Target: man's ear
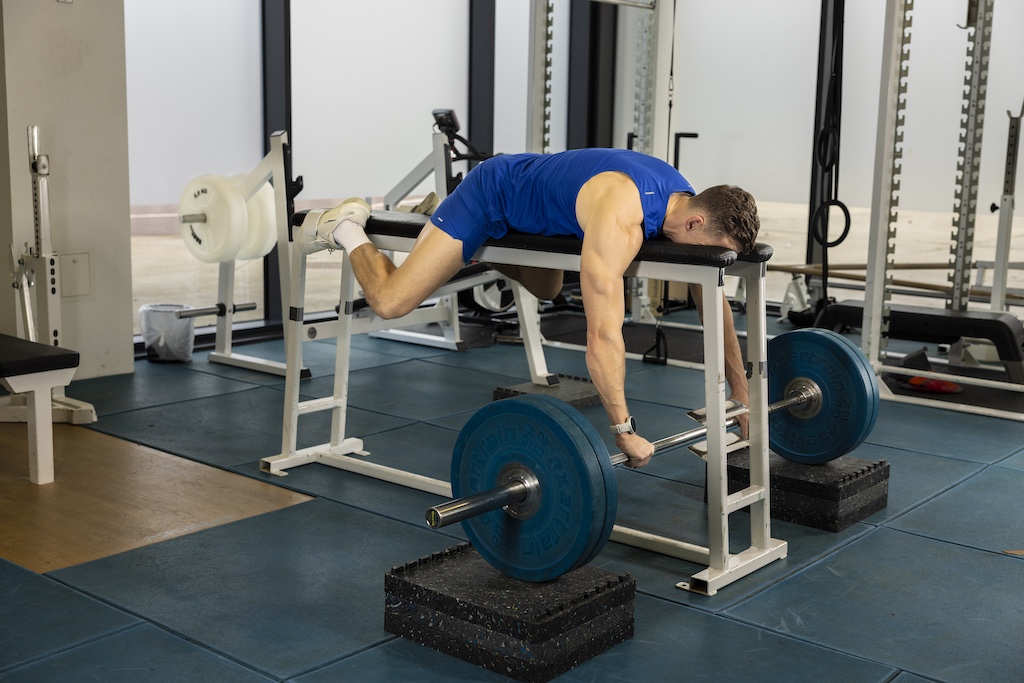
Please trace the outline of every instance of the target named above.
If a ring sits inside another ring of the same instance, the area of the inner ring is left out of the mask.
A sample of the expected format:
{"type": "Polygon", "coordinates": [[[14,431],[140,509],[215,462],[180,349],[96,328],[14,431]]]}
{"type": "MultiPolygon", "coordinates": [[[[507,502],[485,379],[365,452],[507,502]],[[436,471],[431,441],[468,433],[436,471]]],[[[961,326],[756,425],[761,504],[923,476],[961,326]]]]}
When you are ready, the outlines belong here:
{"type": "Polygon", "coordinates": [[[705,228],[706,220],[703,214],[697,213],[693,213],[688,216],[685,223],[685,229],[688,231],[705,228]]]}

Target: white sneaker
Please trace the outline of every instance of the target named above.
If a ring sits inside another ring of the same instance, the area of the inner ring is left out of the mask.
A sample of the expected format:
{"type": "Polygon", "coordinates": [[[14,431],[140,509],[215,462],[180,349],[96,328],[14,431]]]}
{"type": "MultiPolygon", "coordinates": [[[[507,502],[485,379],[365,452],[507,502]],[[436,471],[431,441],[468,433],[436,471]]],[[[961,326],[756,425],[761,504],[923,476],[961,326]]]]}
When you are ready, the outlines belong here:
{"type": "Polygon", "coordinates": [[[333,232],[343,221],[350,220],[365,228],[371,209],[368,203],[357,196],[346,200],[334,208],[327,210],[312,210],[307,213],[300,228],[294,236],[295,241],[301,252],[308,255],[325,249],[332,250],[342,248],[334,239],[333,232]]]}
{"type": "Polygon", "coordinates": [[[432,191],[418,204],[411,209],[411,213],[417,213],[431,216],[441,202],[441,200],[436,193],[432,191]]]}

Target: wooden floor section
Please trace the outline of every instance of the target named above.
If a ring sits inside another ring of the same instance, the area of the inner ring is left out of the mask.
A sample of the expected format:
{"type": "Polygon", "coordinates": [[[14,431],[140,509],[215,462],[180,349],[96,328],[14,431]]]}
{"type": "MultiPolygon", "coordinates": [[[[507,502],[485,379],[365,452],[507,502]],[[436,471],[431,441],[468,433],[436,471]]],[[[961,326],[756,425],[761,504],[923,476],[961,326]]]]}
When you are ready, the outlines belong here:
{"type": "Polygon", "coordinates": [[[27,425],[15,423],[0,424],[0,557],[39,573],[67,567],[200,530],[308,501],[310,497],[90,430],[81,426],[54,424],[55,482],[41,487],[28,481],[28,446],[27,425]]]}

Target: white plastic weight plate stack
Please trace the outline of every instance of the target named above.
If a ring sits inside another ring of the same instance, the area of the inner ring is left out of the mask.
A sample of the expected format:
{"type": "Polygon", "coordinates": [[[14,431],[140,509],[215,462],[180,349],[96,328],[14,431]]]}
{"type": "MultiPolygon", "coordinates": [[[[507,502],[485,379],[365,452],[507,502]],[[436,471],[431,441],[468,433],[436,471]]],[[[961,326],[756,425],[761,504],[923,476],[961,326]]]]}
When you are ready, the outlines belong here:
{"type": "MultiPolygon", "coordinates": [[[[234,259],[243,260],[248,260],[261,258],[268,254],[277,243],[277,233],[275,219],[275,200],[273,188],[269,183],[263,183],[252,198],[246,203],[247,215],[247,225],[245,241],[234,259]]],[[[243,174],[236,174],[230,178],[240,187],[247,176],[243,174]]]]}
{"type": "Polygon", "coordinates": [[[216,263],[234,260],[246,238],[248,219],[244,197],[238,186],[224,175],[204,174],[193,179],[184,188],[179,203],[179,216],[182,238],[190,252],[202,262],[216,263]]]}
{"type": "Polygon", "coordinates": [[[179,216],[182,238],[190,252],[202,262],[215,263],[259,258],[270,252],[276,242],[276,232],[273,188],[264,183],[247,203],[240,187],[246,176],[240,174],[230,178],[221,175],[205,174],[192,179],[183,190],[179,203],[179,216]]]}

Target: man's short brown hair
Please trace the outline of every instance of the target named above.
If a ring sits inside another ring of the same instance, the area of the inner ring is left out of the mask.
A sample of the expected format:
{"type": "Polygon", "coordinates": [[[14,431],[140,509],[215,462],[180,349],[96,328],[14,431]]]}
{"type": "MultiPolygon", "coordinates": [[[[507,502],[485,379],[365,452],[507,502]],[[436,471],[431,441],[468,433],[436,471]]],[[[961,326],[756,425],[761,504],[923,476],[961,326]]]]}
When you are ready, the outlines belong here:
{"type": "Polygon", "coordinates": [[[747,253],[753,249],[760,224],[755,200],[751,194],[736,186],[728,185],[718,185],[706,189],[693,197],[692,204],[708,213],[709,227],[717,234],[730,236],[739,244],[741,253],[747,253]]]}

